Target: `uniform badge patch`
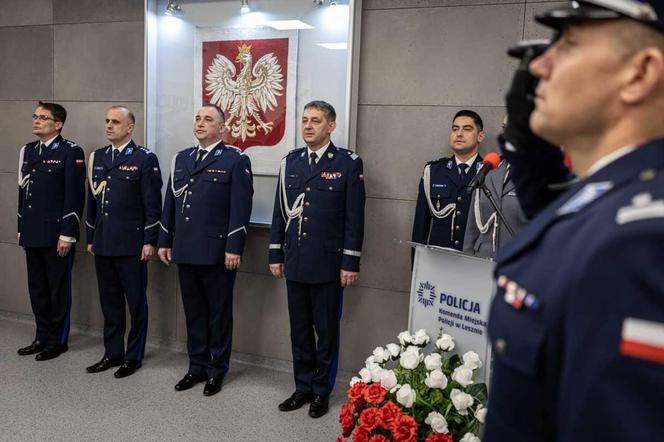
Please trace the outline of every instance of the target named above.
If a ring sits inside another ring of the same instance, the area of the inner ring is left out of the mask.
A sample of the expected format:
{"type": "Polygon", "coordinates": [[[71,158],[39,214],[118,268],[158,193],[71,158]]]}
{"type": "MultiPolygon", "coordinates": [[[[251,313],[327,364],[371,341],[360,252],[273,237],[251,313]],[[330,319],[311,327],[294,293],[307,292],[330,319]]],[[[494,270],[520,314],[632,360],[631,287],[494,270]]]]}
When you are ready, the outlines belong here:
{"type": "Polygon", "coordinates": [[[564,215],[577,212],[613,188],[613,182],[607,181],[603,182],[590,183],[586,185],[571,198],[570,200],[557,210],[557,215],[564,215]]]}
{"type": "Polygon", "coordinates": [[[454,164],[452,160],[449,160],[447,163],[446,167],[451,170],[452,169],[454,164]]]}
{"type": "Polygon", "coordinates": [[[447,187],[447,184],[432,184],[432,187],[435,188],[443,188],[447,187]]]}
{"type": "Polygon", "coordinates": [[[334,180],[338,179],[342,177],[342,174],[339,172],[321,172],[321,177],[326,180],[334,180]]]}
{"type": "Polygon", "coordinates": [[[480,162],[476,164],[476,170],[478,171],[482,168],[483,164],[483,163],[480,162]]]}
{"type": "Polygon", "coordinates": [[[222,150],[218,149],[216,150],[215,151],[214,156],[217,157],[221,155],[222,154],[222,150]]]}
{"type": "Polygon", "coordinates": [[[505,291],[504,296],[504,300],[516,310],[520,310],[524,306],[529,309],[534,311],[539,309],[541,305],[540,301],[534,294],[530,293],[524,288],[514,281],[511,280],[502,274],[497,281],[497,285],[505,291]]]}
{"type": "Polygon", "coordinates": [[[119,170],[128,172],[137,171],[139,170],[139,167],[134,165],[120,165],[118,168],[119,170]]]}
{"type": "Polygon", "coordinates": [[[623,321],[621,333],[620,353],[624,356],[647,360],[661,364],[664,364],[664,323],[657,322],[636,318],[627,318],[623,321]]]}
{"type": "Polygon", "coordinates": [[[76,162],[77,165],[82,165],[86,162],[82,159],[77,159],[76,162]]]}
{"type": "Polygon", "coordinates": [[[226,170],[216,169],[207,169],[207,172],[214,173],[219,173],[224,174],[228,172],[226,170]]]}
{"type": "Polygon", "coordinates": [[[95,166],[94,165],[93,170],[104,170],[104,167],[102,166],[95,166]]]}
{"type": "Polygon", "coordinates": [[[54,150],[58,148],[59,147],[59,143],[57,142],[56,142],[52,144],[51,149],[52,150],[54,150]]]}
{"type": "Polygon", "coordinates": [[[50,159],[48,160],[44,160],[43,163],[46,164],[58,164],[62,163],[62,160],[54,159],[50,159]]]}
{"type": "Polygon", "coordinates": [[[659,218],[664,218],[664,200],[657,200],[653,201],[651,193],[640,193],[632,198],[632,205],[622,207],[617,211],[616,218],[617,224],[622,225],[631,222],[648,219],[659,218]]]}
{"type": "Polygon", "coordinates": [[[125,155],[131,155],[133,152],[133,148],[127,148],[125,152],[125,155]]]}

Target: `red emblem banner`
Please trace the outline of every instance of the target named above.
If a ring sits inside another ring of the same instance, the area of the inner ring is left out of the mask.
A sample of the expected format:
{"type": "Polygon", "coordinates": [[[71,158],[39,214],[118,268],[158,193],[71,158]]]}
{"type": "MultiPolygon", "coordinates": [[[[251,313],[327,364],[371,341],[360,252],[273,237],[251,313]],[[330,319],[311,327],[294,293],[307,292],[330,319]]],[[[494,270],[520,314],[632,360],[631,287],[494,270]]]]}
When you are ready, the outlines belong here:
{"type": "Polygon", "coordinates": [[[212,103],[221,107],[225,114],[227,130],[223,139],[224,143],[235,146],[243,150],[253,146],[275,146],[283,139],[286,127],[289,39],[285,38],[271,38],[269,39],[209,41],[202,42],[202,91],[203,103],[212,103]]]}

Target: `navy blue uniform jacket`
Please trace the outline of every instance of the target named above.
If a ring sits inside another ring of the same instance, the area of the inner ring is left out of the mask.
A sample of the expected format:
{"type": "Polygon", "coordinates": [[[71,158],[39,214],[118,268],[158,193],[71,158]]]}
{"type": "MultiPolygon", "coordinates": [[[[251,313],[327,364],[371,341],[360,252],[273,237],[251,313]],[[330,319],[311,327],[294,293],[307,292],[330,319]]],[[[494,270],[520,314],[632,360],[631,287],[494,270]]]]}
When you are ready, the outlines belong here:
{"type": "Polygon", "coordinates": [[[419,243],[462,250],[465,231],[472,195],[467,193],[467,187],[481,165],[482,157],[478,155],[472,166],[468,169],[464,180],[461,179],[454,157],[440,159],[426,163],[430,168],[430,191],[431,201],[437,211],[454,204],[455,208],[446,216],[439,218],[432,215],[424,190],[424,177],[420,180],[411,241],[419,243]]]}
{"type": "Polygon", "coordinates": [[[94,195],[92,189],[88,187],[86,225],[87,243],[93,245],[93,252],[103,256],[125,256],[140,255],[144,244],[157,245],[161,212],[161,188],[162,184],[161,173],[156,155],[145,148],[141,147],[130,141],[113,163],[112,158],[112,146],[107,146],[95,151],[89,166],[91,170],[90,179],[98,194],[94,195]]]}
{"type": "Polygon", "coordinates": [[[335,147],[332,142],[311,172],[306,148],[295,149],[284,158],[285,164],[284,176],[280,176],[275,199],[269,249],[269,264],[285,263],[285,275],[287,279],[304,283],[324,283],[338,281],[340,277],[340,270],[358,272],[363,241],[365,194],[362,160],[358,155],[348,150],[335,147]],[[301,206],[301,215],[289,220],[286,207],[301,206]],[[282,189],[286,194],[286,200],[282,201],[282,189]]]}
{"type": "Polygon", "coordinates": [[[41,157],[39,153],[40,141],[31,142],[22,148],[22,161],[19,172],[18,213],[18,222],[19,244],[24,247],[46,247],[55,246],[61,235],[78,239],[80,231],[80,220],[83,212],[85,193],[85,163],[83,150],[76,144],[58,135],[48,147],[44,148],[41,157]]]}
{"type": "Polygon", "coordinates": [[[225,253],[242,254],[251,213],[253,190],[251,166],[249,158],[233,148],[228,148],[221,142],[196,166],[197,147],[188,148],[176,154],[165,195],[159,240],[159,248],[172,248],[172,258],[174,263],[185,264],[210,265],[224,263],[225,253]]]}
{"type": "Polygon", "coordinates": [[[570,187],[543,210],[499,252],[495,274],[498,287],[490,312],[489,330],[494,356],[485,442],[504,441],[658,440],[664,432],[661,397],[664,385],[664,233],[664,139],[641,146],[570,187]],[[652,339],[654,351],[649,354],[637,345],[652,339]],[[655,358],[658,338],[660,358],[655,358]]]}

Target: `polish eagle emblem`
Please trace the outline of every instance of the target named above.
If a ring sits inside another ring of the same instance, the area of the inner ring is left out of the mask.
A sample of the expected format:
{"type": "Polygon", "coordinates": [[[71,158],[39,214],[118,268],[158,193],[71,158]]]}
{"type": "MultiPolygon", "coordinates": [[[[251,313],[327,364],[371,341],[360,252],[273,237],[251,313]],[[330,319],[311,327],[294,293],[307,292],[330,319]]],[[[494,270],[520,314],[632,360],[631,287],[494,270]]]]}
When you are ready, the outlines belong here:
{"type": "Polygon", "coordinates": [[[273,128],[273,123],[266,120],[265,114],[266,110],[273,110],[277,105],[277,97],[282,95],[283,85],[283,75],[277,57],[271,52],[264,55],[253,65],[251,45],[241,44],[238,48],[238,52],[235,61],[243,65],[237,75],[235,64],[222,54],[217,54],[208,68],[205,78],[206,85],[205,89],[207,94],[210,98],[210,102],[220,107],[227,115],[226,126],[234,138],[240,138],[243,142],[248,138],[254,138],[260,129],[266,134],[270,133],[273,128]]]}

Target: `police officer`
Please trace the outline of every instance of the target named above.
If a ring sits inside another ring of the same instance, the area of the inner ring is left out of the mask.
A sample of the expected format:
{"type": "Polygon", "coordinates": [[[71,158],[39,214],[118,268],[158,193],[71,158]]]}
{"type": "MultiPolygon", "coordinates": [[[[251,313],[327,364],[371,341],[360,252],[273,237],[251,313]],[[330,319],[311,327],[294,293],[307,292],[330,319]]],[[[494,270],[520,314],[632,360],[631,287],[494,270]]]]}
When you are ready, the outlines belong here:
{"type": "Polygon", "coordinates": [[[659,392],[664,391],[664,277],[660,264],[664,259],[664,128],[660,122],[664,107],[664,3],[652,0],[573,1],[535,18],[560,32],[559,38],[545,52],[517,71],[507,102],[509,118],[505,133],[505,146],[511,153],[516,186],[516,175],[535,173],[556,182],[562,175],[562,158],[553,164],[555,146],[562,145],[571,156],[579,180],[562,187],[541,187],[542,197],[547,202],[531,222],[498,255],[496,273],[498,289],[490,312],[489,331],[494,353],[493,374],[484,441],[660,440],[664,430],[659,392]]]}
{"type": "Polygon", "coordinates": [[[442,158],[427,163],[424,168],[423,176],[420,181],[415,215],[412,233],[412,242],[462,250],[465,230],[471,199],[467,192],[468,185],[482,164],[482,158],[478,153],[479,145],[485,138],[482,119],[476,112],[469,110],[461,110],[453,117],[450,138],[450,146],[454,155],[448,158],[442,158]]]}
{"type": "Polygon", "coordinates": [[[77,144],[62,137],[61,132],[67,116],[66,110],[60,104],[40,102],[32,116],[32,131],[39,139],[21,147],[18,174],[18,244],[24,248],[26,255],[29,294],[36,324],[36,338],[31,344],[18,350],[18,355],[29,355],[37,353],[36,360],[41,361],[52,359],[67,351],[67,346],[70,323],[71,295],[71,274],[75,251],[74,244],[79,236],[80,220],[84,204],[85,180],[85,166],[83,150],[77,144]]]}
{"type": "Polygon", "coordinates": [[[94,255],[100,299],[104,320],[104,342],[105,352],[102,359],[86,369],[89,373],[101,372],[120,365],[114,376],[119,379],[131,375],[140,367],[144,352],[148,315],[146,290],[147,284],[147,260],[156,253],[161,207],[161,173],[156,155],[145,148],[136,145],[132,139],[135,122],[134,114],[125,106],[112,106],[106,114],[106,136],[111,144],[92,153],[89,160],[86,228],[87,234],[88,251],[94,255]],[[126,351],[124,343],[125,329],[125,298],[131,317],[131,324],[126,351]]]}
{"type": "Polygon", "coordinates": [[[164,263],[177,262],[187,329],[187,344],[189,356],[189,370],[175,386],[176,391],[186,390],[205,380],[204,395],[211,396],[221,391],[223,378],[228,371],[232,340],[232,294],[236,273],[240,263],[252,207],[253,186],[250,159],[235,149],[226,147],[221,140],[224,128],[224,115],[221,109],[211,104],[206,104],[196,114],[193,130],[200,145],[180,151],[172,160],[164,204],[159,241],[159,257],[164,263]]]}
{"type": "Polygon", "coordinates": [[[275,199],[269,249],[270,272],[277,278],[286,277],[296,391],[278,407],[282,411],[296,410],[310,401],[309,415],[314,418],[323,416],[328,410],[329,397],[335,382],[339,351],[339,335],[343,288],[354,284],[359,276],[359,264],[363,239],[365,193],[363,179],[363,164],[359,156],[351,151],[336,147],[329,138],[336,126],[336,113],[331,105],[323,101],[312,101],[305,106],[302,121],[302,135],[307,146],[292,151],[282,160],[275,199]]]}

